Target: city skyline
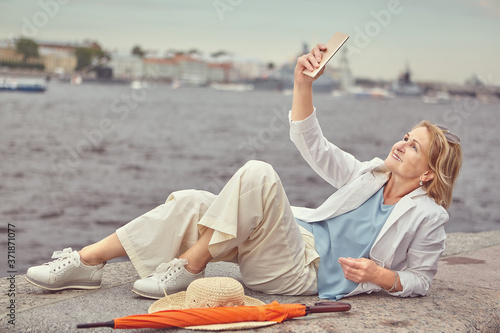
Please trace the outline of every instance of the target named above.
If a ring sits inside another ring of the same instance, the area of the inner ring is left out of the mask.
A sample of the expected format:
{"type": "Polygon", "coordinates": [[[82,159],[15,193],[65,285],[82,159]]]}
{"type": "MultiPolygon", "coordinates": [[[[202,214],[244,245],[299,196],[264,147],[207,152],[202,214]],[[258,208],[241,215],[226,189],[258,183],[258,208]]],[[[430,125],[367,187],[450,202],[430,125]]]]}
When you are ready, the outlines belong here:
{"type": "MultiPolygon", "coordinates": [[[[476,75],[488,84],[500,85],[500,45],[492,40],[496,32],[500,31],[500,5],[493,1],[452,0],[430,1],[395,1],[336,2],[319,0],[307,2],[298,0],[278,3],[274,2],[235,0],[188,1],[135,0],[121,1],[111,0],[104,2],[93,0],[82,2],[67,0],[43,0],[24,2],[9,0],[0,0],[0,39],[11,39],[23,36],[34,39],[67,42],[81,42],[86,39],[95,40],[107,51],[130,52],[135,44],[146,50],[154,50],[163,55],[167,49],[185,50],[197,49],[207,54],[223,50],[240,57],[256,59],[278,65],[293,61],[302,51],[304,42],[311,47],[320,42],[325,42],[338,30],[352,36],[346,44],[350,65],[354,76],[388,80],[396,78],[408,65],[417,81],[438,81],[461,84],[472,75],[476,75]]],[[[338,65],[338,56],[332,62],[338,65]]]]}

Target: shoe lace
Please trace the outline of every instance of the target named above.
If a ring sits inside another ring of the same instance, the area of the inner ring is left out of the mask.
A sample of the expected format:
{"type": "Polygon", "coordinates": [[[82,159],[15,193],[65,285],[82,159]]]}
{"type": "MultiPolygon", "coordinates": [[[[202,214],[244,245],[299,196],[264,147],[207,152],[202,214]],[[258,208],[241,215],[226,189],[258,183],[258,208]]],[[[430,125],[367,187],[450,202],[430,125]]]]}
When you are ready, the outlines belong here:
{"type": "MultiPolygon", "coordinates": [[[[159,280],[163,285],[163,291],[166,296],[167,294],[166,289],[166,285],[165,281],[173,277],[184,268],[184,266],[188,264],[188,261],[185,259],[180,259],[174,258],[173,260],[167,263],[162,263],[157,267],[153,276],[159,280]]],[[[174,285],[176,284],[175,279],[173,279],[172,282],[174,285]]]]}
{"type": "Polygon", "coordinates": [[[48,263],[50,270],[54,272],[63,268],[69,265],[75,260],[71,255],[73,251],[72,248],[66,248],[62,251],[54,251],[52,257],[52,259],[57,259],[53,261],[49,263],[48,263]]]}

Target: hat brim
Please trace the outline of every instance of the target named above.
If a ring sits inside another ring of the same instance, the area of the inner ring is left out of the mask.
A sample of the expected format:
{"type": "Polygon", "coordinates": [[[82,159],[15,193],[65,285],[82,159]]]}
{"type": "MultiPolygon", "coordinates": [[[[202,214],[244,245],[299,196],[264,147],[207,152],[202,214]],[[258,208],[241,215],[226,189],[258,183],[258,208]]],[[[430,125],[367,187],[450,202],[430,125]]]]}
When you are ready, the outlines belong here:
{"type": "Polygon", "coordinates": [[[263,327],[272,325],[277,324],[277,322],[271,321],[249,321],[247,322],[239,322],[222,324],[204,325],[195,326],[183,327],[184,329],[197,330],[219,331],[224,330],[239,330],[255,328],[263,327]]]}
{"type": "MultiPolygon", "coordinates": [[[[171,295],[168,295],[154,302],[148,309],[148,313],[156,312],[160,311],[169,310],[174,310],[185,309],[184,305],[186,297],[186,291],[182,291],[171,295]]],[[[244,295],[244,306],[256,306],[265,305],[265,303],[258,299],[244,295]]]]}
{"type": "MultiPolygon", "coordinates": [[[[236,330],[263,327],[277,324],[277,322],[271,321],[247,321],[245,322],[240,322],[220,324],[204,325],[183,327],[183,328],[193,330],[207,330],[211,331],[228,330],[236,330]]],[[[148,313],[159,312],[157,311],[174,310],[185,309],[184,305],[186,296],[186,291],[182,291],[171,295],[168,295],[154,302],[148,309],[148,313]]],[[[256,306],[265,305],[265,303],[255,298],[248,296],[244,296],[244,306],[256,306]]]]}

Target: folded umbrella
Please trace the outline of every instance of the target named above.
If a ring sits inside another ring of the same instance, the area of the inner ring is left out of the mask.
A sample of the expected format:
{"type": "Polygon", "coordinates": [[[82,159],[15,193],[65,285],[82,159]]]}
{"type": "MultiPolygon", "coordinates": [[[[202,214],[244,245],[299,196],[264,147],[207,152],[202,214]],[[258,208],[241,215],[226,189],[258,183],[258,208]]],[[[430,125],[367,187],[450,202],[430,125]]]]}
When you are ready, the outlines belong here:
{"type": "Polygon", "coordinates": [[[281,304],[276,301],[269,304],[258,306],[248,306],[226,307],[204,308],[196,309],[168,310],[145,314],[135,315],[119,318],[106,322],[82,324],[77,325],[77,328],[84,328],[107,327],[118,329],[153,328],[185,327],[243,322],[250,322],[269,321],[279,323],[287,319],[304,316],[312,313],[335,312],[349,311],[351,307],[349,303],[335,302],[324,302],[316,303],[315,306],[307,306],[303,304],[281,304]]]}

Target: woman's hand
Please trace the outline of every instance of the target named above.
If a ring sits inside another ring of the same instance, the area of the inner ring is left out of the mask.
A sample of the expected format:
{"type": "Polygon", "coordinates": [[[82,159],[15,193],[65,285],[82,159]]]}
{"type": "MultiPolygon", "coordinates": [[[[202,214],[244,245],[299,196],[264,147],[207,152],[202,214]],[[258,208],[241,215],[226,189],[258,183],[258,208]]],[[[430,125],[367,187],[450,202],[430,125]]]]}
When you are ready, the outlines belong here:
{"type": "Polygon", "coordinates": [[[323,74],[324,68],[313,78],[302,73],[303,69],[313,70],[319,67],[319,64],[322,58],[322,51],[326,51],[326,46],[322,44],[318,44],[311,52],[298,58],[294,74],[294,89],[292,107],[292,121],[300,121],[309,117],[312,113],[314,109],[313,105],[312,90],[312,84],[317,78],[323,74]]]}
{"type": "Polygon", "coordinates": [[[313,78],[301,72],[305,69],[312,71],[317,68],[318,68],[322,58],[322,52],[326,50],[326,46],[323,44],[318,44],[313,48],[311,52],[298,58],[294,74],[295,84],[310,84],[322,75],[325,67],[313,78]]]}
{"type": "Polygon", "coordinates": [[[374,261],[366,258],[360,258],[356,259],[350,258],[344,258],[340,257],[338,261],[342,267],[345,278],[356,283],[371,282],[387,290],[391,289],[391,292],[395,292],[404,290],[398,275],[395,281],[395,272],[377,265],[374,261]]]}
{"type": "Polygon", "coordinates": [[[338,262],[339,262],[342,267],[344,274],[345,278],[349,280],[357,283],[368,282],[377,283],[380,271],[379,270],[381,267],[377,265],[374,261],[366,258],[359,258],[355,259],[351,258],[339,258],[338,262]]]}

